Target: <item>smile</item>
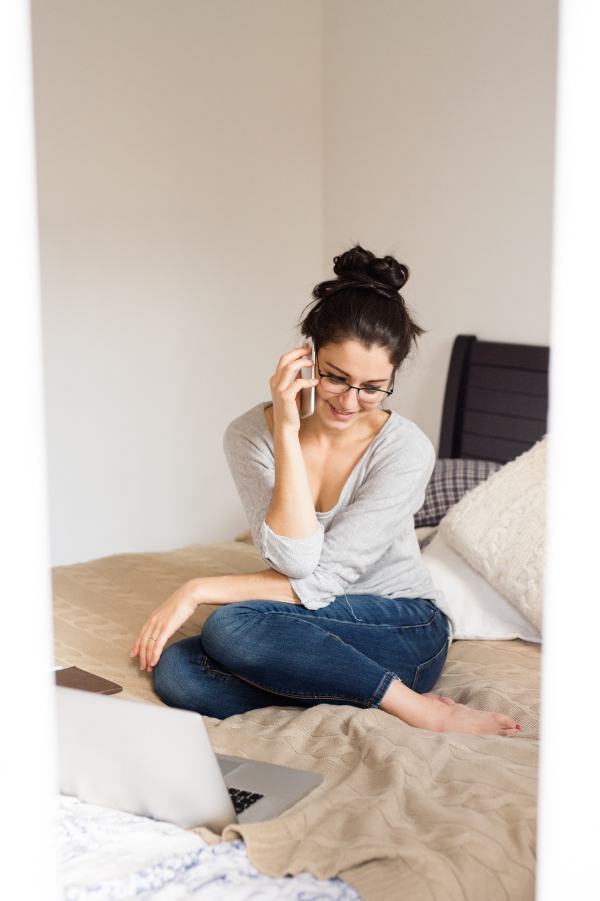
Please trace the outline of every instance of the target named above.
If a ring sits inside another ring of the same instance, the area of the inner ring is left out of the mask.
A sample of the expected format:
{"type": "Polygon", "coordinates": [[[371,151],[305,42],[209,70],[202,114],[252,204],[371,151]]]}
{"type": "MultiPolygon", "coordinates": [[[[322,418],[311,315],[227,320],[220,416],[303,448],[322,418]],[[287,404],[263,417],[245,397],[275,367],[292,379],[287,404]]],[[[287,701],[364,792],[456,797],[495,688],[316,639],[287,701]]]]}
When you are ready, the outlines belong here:
{"type": "Polygon", "coordinates": [[[329,401],[328,403],[332,411],[339,417],[348,418],[353,415],[361,411],[353,411],[347,412],[339,410],[333,406],[329,401]]]}

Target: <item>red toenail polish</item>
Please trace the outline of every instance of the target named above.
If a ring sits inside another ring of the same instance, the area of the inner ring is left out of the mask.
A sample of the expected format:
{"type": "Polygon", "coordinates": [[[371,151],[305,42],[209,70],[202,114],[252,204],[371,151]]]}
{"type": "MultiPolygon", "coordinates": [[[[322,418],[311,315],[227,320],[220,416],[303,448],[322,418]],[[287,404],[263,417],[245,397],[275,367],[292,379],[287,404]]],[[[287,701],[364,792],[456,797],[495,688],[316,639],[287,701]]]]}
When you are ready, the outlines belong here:
{"type": "Polygon", "coordinates": [[[521,726],[517,724],[516,728],[519,730],[521,730],[521,726]]]}

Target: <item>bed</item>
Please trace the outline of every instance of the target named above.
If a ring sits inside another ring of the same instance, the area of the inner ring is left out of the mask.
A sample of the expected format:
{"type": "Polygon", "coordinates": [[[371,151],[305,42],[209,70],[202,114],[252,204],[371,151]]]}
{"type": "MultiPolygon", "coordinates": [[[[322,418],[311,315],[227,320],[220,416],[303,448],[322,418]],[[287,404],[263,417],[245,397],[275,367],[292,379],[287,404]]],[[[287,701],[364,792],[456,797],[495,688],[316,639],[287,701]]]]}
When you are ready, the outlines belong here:
{"type": "MultiPolygon", "coordinates": [[[[63,898],[235,898],[337,899],[341,901],[425,901],[447,899],[530,901],[534,896],[540,647],[531,641],[507,641],[454,641],[436,691],[481,709],[502,710],[519,721],[523,730],[516,739],[431,733],[414,729],[380,711],[338,706],[267,708],[221,721],[205,718],[216,751],[317,771],[323,775],[323,784],[274,821],[229,827],[219,836],[202,827],[190,832],[61,798],[63,898]]],[[[165,553],[123,554],[54,570],[56,665],[81,667],[123,685],[122,697],[160,704],[149,677],[128,654],[141,623],[164,598],[190,577],[251,572],[265,567],[249,537],[211,545],[194,545],[165,553]]],[[[458,336],[453,349],[444,405],[440,454],[448,459],[507,462],[534,445],[546,430],[548,350],[544,348],[481,342],[472,336],[458,336]]],[[[171,640],[196,634],[213,608],[202,607],[171,640]]]]}
{"type": "Polygon", "coordinates": [[[460,335],[455,339],[448,372],[442,418],[438,458],[458,458],[496,461],[505,464],[531,448],[547,432],[549,351],[548,347],[480,341],[474,336],[460,335]]]}

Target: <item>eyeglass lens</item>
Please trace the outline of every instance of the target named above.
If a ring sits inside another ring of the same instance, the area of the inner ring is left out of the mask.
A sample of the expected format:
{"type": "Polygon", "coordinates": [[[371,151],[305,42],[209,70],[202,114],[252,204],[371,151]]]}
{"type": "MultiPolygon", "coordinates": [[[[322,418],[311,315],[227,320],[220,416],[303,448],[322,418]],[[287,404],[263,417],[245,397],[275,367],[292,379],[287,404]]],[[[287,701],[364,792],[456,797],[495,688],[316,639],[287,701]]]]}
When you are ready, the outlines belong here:
{"type": "MultiPolygon", "coordinates": [[[[337,394],[345,393],[355,386],[350,386],[342,380],[328,376],[322,376],[321,383],[326,390],[337,394]]],[[[376,388],[363,387],[357,390],[358,395],[362,400],[369,401],[378,401],[388,393],[376,388]]]]}

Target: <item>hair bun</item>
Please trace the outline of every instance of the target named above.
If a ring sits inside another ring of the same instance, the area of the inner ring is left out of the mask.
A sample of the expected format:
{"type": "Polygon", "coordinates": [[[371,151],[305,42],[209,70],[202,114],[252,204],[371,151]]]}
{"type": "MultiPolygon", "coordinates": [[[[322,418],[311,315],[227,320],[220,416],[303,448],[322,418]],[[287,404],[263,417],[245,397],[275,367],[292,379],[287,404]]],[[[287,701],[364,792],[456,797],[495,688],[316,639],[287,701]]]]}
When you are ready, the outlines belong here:
{"type": "Polygon", "coordinates": [[[423,330],[412,317],[399,290],[408,281],[409,269],[391,256],[379,257],[357,245],[334,259],[335,278],[319,283],[312,291],[314,303],[309,304],[310,310],[300,322],[301,335],[312,338],[314,348],[321,348],[331,343],[336,344],[356,340],[368,349],[374,346],[386,349],[394,371],[399,368],[423,330]]]}
{"type": "Polygon", "coordinates": [[[359,244],[354,247],[334,259],[334,271],[339,278],[349,282],[355,282],[358,287],[374,282],[398,292],[410,277],[408,268],[390,255],[378,259],[371,251],[364,250],[359,244]]]}

